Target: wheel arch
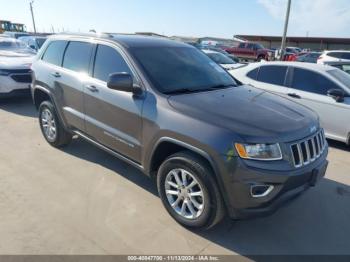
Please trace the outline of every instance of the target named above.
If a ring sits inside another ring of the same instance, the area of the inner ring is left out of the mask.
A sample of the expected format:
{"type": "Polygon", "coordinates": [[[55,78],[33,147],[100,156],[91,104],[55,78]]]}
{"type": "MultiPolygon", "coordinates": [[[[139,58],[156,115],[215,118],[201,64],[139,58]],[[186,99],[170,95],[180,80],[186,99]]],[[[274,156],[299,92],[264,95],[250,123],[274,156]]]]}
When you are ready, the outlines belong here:
{"type": "Polygon", "coordinates": [[[149,163],[146,167],[147,173],[154,179],[156,178],[158,169],[163,162],[170,156],[176,153],[183,151],[189,151],[198,156],[207,163],[209,167],[213,173],[213,178],[217,185],[220,191],[224,204],[226,211],[229,206],[229,203],[223,181],[220,177],[219,169],[210,155],[203,150],[199,148],[182,141],[168,137],[163,137],[158,140],[153,149],[151,154],[149,163]]]}

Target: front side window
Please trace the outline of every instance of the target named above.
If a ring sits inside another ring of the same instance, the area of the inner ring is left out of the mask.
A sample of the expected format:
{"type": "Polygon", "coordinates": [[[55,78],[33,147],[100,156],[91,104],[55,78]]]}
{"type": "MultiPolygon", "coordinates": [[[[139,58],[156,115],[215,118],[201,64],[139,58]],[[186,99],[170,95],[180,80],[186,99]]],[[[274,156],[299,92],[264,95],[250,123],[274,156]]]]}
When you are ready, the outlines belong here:
{"type": "Polygon", "coordinates": [[[189,92],[198,92],[208,90],[233,86],[237,86],[237,84],[231,76],[220,66],[213,61],[201,51],[191,47],[147,47],[139,48],[135,47],[130,50],[135,59],[141,66],[156,89],[165,94],[169,94],[186,90],[189,92]]]}
{"type": "Polygon", "coordinates": [[[102,45],[98,45],[95,58],[94,70],[93,77],[103,81],[107,82],[109,75],[113,73],[120,73],[125,72],[131,74],[131,71],[127,64],[121,55],[113,48],[108,46],[102,45]]]}
{"type": "Polygon", "coordinates": [[[50,43],[44,54],[42,58],[42,60],[48,63],[53,64],[59,66],[61,66],[63,57],[63,54],[66,47],[67,43],[66,41],[54,41],[50,43]]]}
{"type": "Polygon", "coordinates": [[[316,72],[299,68],[294,68],[293,78],[291,87],[295,89],[307,92],[309,92],[322,95],[327,95],[328,90],[333,89],[339,89],[339,87],[333,82],[326,77],[316,72]]]}
{"type": "Polygon", "coordinates": [[[93,46],[91,43],[83,42],[70,42],[66,50],[63,61],[63,67],[77,72],[84,73],[88,73],[91,56],[93,48],[93,46]]]}
{"type": "Polygon", "coordinates": [[[261,66],[259,72],[258,77],[258,81],[276,85],[284,86],[285,79],[287,71],[287,66],[261,66]]]}
{"type": "Polygon", "coordinates": [[[344,71],[338,70],[331,70],[327,71],[328,73],[339,81],[343,84],[350,89],[350,65],[344,65],[340,68],[344,71]]]}

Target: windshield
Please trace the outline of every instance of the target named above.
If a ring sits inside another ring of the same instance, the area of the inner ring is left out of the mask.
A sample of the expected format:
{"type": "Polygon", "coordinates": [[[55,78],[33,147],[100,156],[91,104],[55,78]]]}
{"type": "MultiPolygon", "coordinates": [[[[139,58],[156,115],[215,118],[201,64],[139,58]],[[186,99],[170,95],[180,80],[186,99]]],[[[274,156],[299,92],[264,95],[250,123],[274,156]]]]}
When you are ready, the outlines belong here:
{"type": "Polygon", "coordinates": [[[9,38],[1,39],[0,37],[0,50],[11,51],[27,50],[29,49],[27,45],[23,42],[15,39],[7,39],[9,38]]]}
{"type": "Polygon", "coordinates": [[[264,49],[264,46],[260,44],[255,44],[257,50],[258,49],[259,50],[260,49],[264,49]]]}
{"type": "Polygon", "coordinates": [[[346,87],[350,89],[350,75],[345,72],[340,70],[341,69],[334,69],[336,70],[331,70],[327,72],[331,75],[346,86],[346,87]]]}
{"type": "Polygon", "coordinates": [[[232,60],[232,59],[228,57],[223,54],[219,53],[207,53],[207,54],[212,60],[218,64],[235,64],[236,62],[232,60]]]}
{"type": "Polygon", "coordinates": [[[146,48],[133,48],[131,51],[136,59],[141,65],[155,87],[161,92],[167,94],[174,93],[181,90],[186,90],[189,92],[203,91],[213,88],[222,88],[230,86],[237,86],[237,85],[233,78],[221,67],[214,62],[202,52],[192,47],[150,47],[146,48]]]}

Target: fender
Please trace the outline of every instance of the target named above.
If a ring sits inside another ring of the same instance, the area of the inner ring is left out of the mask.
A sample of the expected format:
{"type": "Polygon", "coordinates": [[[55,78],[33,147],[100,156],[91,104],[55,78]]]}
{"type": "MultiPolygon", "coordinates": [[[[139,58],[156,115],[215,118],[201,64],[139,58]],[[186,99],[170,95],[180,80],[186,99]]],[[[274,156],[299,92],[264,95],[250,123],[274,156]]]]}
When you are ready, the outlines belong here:
{"type": "Polygon", "coordinates": [[[46,88],[40,85],[34,85],[36,86],[32,87],[32,93],[33,103],[35,103],[35,96],[34,98],[35,91],[36,89],[40,90],[44,92],[49,96],[52,103],[53,104],[56,111],[58,117],[60,121],[63,125],[66,130],[70,130],[69,129],[63,116],[60,110],[58,110],[57,104],[54,97],[49,89],[46,88]]]}
{"type": "Polygon", "coordinates": [[[216,177],[214,177],[217,182],[226,207],[230,206],[229,205],[229,202],[227,198],[227,194],[221,178],[219,174],[220,173],[218,168],[211,156],[207,153],[201,149],[198,148],[192,145],[176,139],[169,137],[161,137],[155,144],[152,150],[150,157],[147,162],[147,167],[144,169],[147,170],[147,173],[150,173],[151,164],[154,154],[160,143],[165,142],[170,142],[178,145],[188,149],[200,155],[208,161],[210,165],[213,169],[214,175],[216,177]]]}

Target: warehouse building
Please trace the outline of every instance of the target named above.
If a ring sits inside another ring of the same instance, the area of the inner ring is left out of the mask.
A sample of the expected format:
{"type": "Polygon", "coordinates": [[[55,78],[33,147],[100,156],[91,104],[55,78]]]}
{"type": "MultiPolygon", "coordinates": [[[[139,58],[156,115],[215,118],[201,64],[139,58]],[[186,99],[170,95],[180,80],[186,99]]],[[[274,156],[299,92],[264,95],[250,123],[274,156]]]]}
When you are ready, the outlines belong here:
{"type": "MultiPolygon", "coordinates": [[[[299,47],[303,49],[322,50],[350,50],[350,38],[340,38],[318,37],[287,37],[287,46],[299,47]]],[[[267,48],[280,48],[281,44],[281,37],[277,36],[270,36],[248,35],[237,35],[234,37],[243,40],[261,43],[263,45],[267,48]]]]}

